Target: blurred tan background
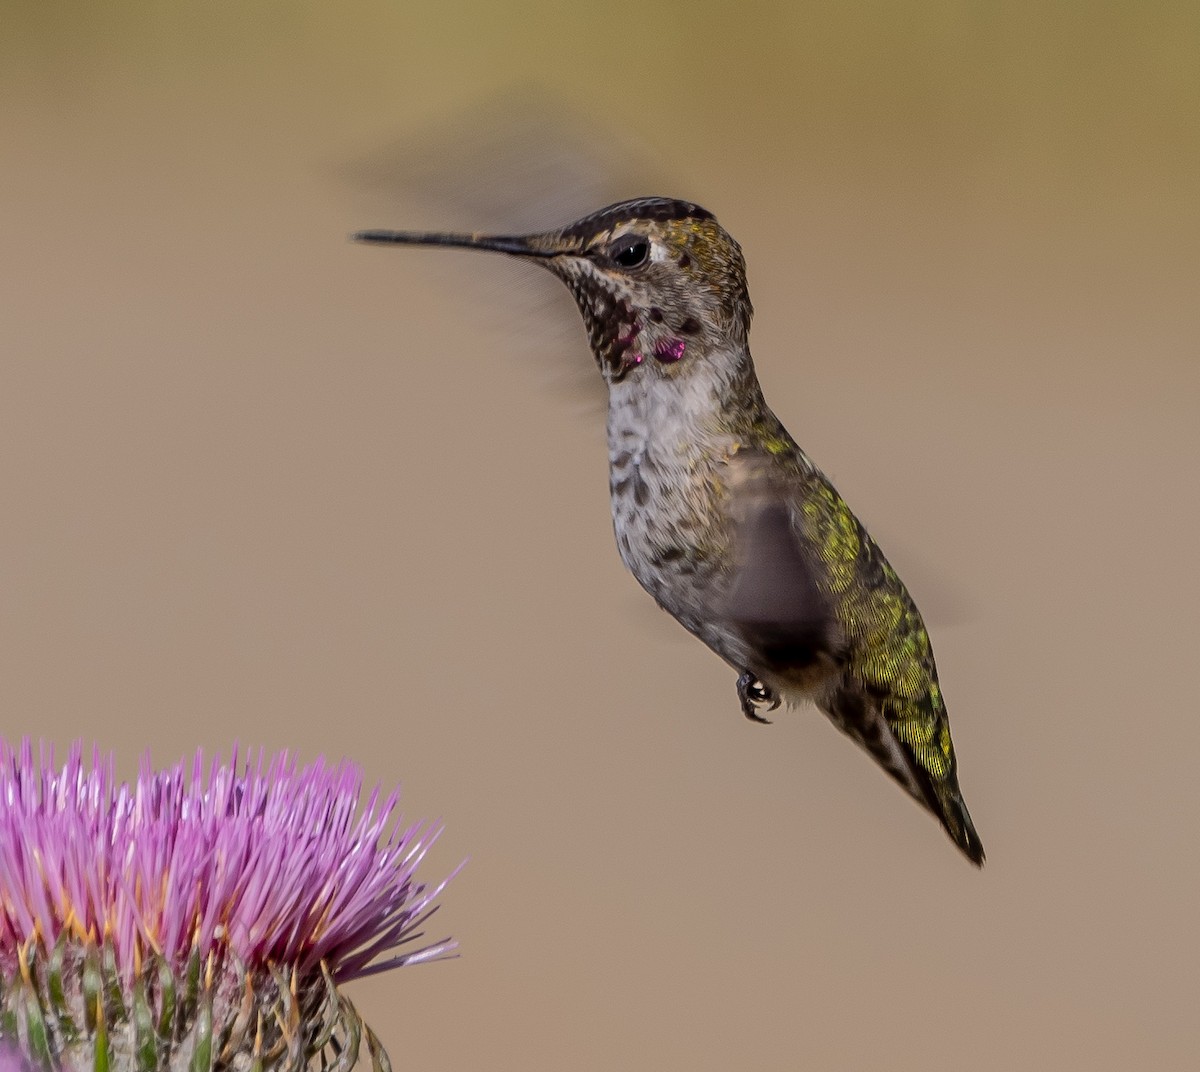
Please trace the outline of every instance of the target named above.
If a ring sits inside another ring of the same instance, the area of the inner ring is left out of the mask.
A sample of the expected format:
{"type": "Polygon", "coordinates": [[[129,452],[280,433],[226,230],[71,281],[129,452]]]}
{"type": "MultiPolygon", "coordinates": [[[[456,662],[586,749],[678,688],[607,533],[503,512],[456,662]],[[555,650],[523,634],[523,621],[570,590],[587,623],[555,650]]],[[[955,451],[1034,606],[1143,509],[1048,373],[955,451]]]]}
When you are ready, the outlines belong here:
{"type": "Polygon", "coordinates": [[[358,759],[372,781],[403,782],[406,813],[447,821],[428,878],[470,856],[433,929],[460,938],[462,958],[362,982],[352,992],[403,1069],[1171,1070],[1200,1064],[1197,485],[1200,437],[1200,11],[1195,4],[613,4],[30,3],[6,5],[0,41],[0,714],[5,735],[99,739],[131,774],[146,747],[159,762],[236,741],[358,759]],[[504,258],[353,246],[345,234],[362,226],[551,227],[608,199],[652,192],[692,198],[712,209],[745,246],[756,308],[753,349],[771,403],[881,540],[930,619],[969,802],[990,856],[977,874],[930,821],[813,710],[754,727],[737,713],[732,672],[656,610],[622,569],[610,537],[602,424],[584,334],[554,280],[504,258]]]}

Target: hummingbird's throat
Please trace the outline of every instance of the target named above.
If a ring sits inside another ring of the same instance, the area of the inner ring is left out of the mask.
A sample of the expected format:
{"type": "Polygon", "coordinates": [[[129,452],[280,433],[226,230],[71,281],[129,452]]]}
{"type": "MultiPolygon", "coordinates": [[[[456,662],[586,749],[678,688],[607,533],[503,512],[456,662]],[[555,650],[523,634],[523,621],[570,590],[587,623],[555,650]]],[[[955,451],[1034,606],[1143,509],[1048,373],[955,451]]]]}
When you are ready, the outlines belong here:
{"type": "MultiPolygon", "coordinates": [[[[628,332],[617,337],[612,346],[609,359],[613,380],[622,379],[646,360],[645,345],[638,345],[641,328],[640,324],[635,324],[628,332]]],[[[659,363],[672,364],[682,359],[686,352],[687,345],[685,340],[673,337],[659,337],[650,348],[650,353],[659,363]]]]}
{"type": "Polygon", "coordinates": [[[623,334],[619,335],[610,345],[607,359],[614,379],[622,378],[645,360],[638,341],[642,326],[635,323],[623,334]]]}
{"type": "Polygon", "coordinates": [[[687,342],[672,331],[658,308],[644,309],[622,288],[591,268],[565,258],[563,262],[552,262],[548,264],[569,288],[582,315],[596,361],[609,382],[619,382],[651,358],[663,364],[679,362],[687,352],[687,342]]]}

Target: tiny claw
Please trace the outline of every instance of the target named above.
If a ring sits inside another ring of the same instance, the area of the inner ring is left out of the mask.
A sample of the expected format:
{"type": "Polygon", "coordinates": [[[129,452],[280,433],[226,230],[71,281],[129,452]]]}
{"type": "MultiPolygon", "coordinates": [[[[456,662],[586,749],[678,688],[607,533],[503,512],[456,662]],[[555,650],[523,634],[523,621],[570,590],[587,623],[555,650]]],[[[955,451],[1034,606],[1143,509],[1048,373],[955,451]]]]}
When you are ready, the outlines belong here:
{"type": "Polygon", "coordinates": [[[780,698],[764,683],[751,673],[745,672],[737,680],[737,690],[743,715],[748,719],[761,724],[771,724],[771,720],[759,715],[757,709],[760,705],[768,704],[768,710],[774,710],[780,706],[780,698]]]}

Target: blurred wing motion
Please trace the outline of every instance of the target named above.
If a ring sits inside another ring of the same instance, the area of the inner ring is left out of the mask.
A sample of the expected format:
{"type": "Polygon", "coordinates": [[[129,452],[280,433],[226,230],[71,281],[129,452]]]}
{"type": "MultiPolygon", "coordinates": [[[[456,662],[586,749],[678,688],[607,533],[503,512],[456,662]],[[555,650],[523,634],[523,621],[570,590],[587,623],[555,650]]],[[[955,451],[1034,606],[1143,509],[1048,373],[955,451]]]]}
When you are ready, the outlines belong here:
{"type": "MultiPolygon", "coordinates": [[[[358,217],[422,219],[496,233],[523,233],[580,216],[587,210],[632,191],[662,185],[664,177],[652,166],[653,152],[583,112],[548,97],[543,87],[517,87],[450,113],[338,169],[341,179],[358,191],[358,217]]],[[[503,272],[482,268],[484,293],[464,307],[467,315],[519,342],[523,362],[531,355],[546,368],[549,387],[582,400],[588,410],[604,407],[605,391],[589,362],[578,360],[580,333],[578,319],[560,286],[540,272],[503,272]]]]}
{"type": "Polygon", "coordinates": [[[869,753],[906,791],[937,817],[960,849],[976,864],[983,863],[984,851],[959,789],[948,718],[925,625],[916,606],[880,550],[829,483],[814,470],[801,488],[772,480],[771,461],[750,456],[740,468],[750,476],[737,482],[736,575],[728,602],[730,620],[776,678],[790,683],[785,696],[811,698],[833,723],[869,753]]]}

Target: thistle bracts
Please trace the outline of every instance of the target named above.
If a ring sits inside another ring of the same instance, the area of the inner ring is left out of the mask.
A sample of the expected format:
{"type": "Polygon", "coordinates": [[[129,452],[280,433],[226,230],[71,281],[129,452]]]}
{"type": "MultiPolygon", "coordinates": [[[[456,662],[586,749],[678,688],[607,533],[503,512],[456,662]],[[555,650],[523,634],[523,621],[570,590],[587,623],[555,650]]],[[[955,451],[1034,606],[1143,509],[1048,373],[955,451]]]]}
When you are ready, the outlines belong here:
{"type": "Polygon", "coordinates": [[[34,1069],[158,1070],[350,1069],[364,1050],[376,1069],[390,1068],[383,1048],[340,989],[348,979],[443,955],[453,947],[448,941],[411,949],[443,886],[430,890],[415,880],[415,869],[439,830],[420,823],[402,829],[392,820],[397,797],[373,791],[360,812],[361,773],[348,763],[332,768],[319,761],[300,770],[286,755],[205,767],[199,753],[188,774],[184,764],[159,774],[144,766],[134,785],[117,784],[110,759],[95,755],[89,770],[76,746],[61,770],[43,756],[37,763],[27,741],[17,753],[0,742],[0,1041],[15,1048],[34,1069]]]}
{"type": "Polygon", "coordinates": [[[258,1069],[351,1069],[359,1058],[364,1040],[374,1069],[387,1071],[391,1066],[380,1043],[326,970],[302,981],[297,970],[249,969],[243,964],[212,953],[204,964],[197,953],[180,971],[160,956],[151,956],[128,991],[110,953],[94,946],[85,951],[64,938],[50,955],[21,956],[18,975],[0,980],[0,1036],[15,1042],[35,1069],[125,1069],[149,1072],[157,1070],[258,1069]]]}

